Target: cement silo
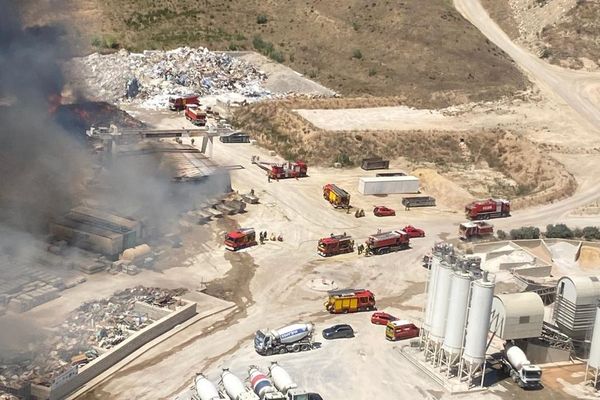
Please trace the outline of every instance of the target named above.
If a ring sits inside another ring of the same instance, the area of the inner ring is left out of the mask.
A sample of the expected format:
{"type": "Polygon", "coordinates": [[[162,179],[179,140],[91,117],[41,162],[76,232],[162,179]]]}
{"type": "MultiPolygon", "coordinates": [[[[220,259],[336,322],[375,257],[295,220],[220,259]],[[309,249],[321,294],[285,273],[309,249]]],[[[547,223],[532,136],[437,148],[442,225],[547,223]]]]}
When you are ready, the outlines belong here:
{"type": "Polygon", "coordinates": [[[467,318],[466,332],[463,353],[461,361],[460,375],[465,374],[470,382],[478,371],[485,371],[485,358],[493,297],[495,284],[487,280],[487,274],[484,273],[482,278],[472,282],[471,289],[471,296],[467,318]]]}
{"type": "Polygon", "coordinates": [[[444,358],[449,370],[450,366],[456,364],[459,360],[462,352],[465,334],[465,329],[471,286],[471,276],[466,270],[458,270],[453,273],[448,312],[443,344],[442,349],[444,353],[444,358]]]}
{"type": "Polygon", "coordinates": [[[597,306],[594,325],[593,332],[590,349],[589,356],[586,369],[586,382],[588,378],[588,373],[591,373],[591,379],[595,388],[597,388],[598,380],[600,373],[600,306],[597,306]]]}
{"type": "Polygon", "coordinates": [[[441,343],[444,338],[448,309],[450,293],[452,282],[453,268],[444,260],[440,265],[437,280],[436,289],[434,295],[433,311],[430,332],[429,338],[435,343],[441,343]]]}

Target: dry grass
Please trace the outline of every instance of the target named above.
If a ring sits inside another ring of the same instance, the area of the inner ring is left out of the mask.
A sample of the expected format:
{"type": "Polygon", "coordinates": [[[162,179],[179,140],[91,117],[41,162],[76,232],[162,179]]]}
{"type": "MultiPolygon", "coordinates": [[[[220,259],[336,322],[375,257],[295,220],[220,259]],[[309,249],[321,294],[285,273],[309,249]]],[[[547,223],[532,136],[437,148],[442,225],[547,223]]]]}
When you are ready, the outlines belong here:
{"type": "MultiPolygon", "coordinates": [[[[459,14],[448,0],[407,0],[400,2],[388,0],[327,0],[288,1],[230,0],[109,0],[103,1],[81,0],[87,14],[96,16],[94,23],[80,17],[76,0],[65,0],[69,5],[57,18],[76,27],[77,36],[85,39],[89,52],[108,44],[138,50],[200,45],[219,50],[254,50],[256,43],[262,43],[259,50],[282,60],[285,64],[346,96],[398,96],[413,106],[434,107],[472,101],[494,99],[524,89],[528,82],[508,57],[459,14]]],[[[57,12],[48,6],[43,12],[27,13],[50,21],[57,12]]],[[[27,0],[23,3],[29,10],[43,7],[38,2],[27,0]]]]}
{"type": "MultiPolygon", "coordinates": [[[[509,195],[515,202],[517,207],[532,204],[548,203],[555,199],[566,197],[575,191],[576,181],[559,162],[549,157],[533,143],[521,137],[501,130],[465,132],[411,131],[363,131],[329,132],[315,127],[292,110],[291,105],[298,105],[291,101],[276,101],[256,104],[241,108],[235,115],[235,124],[251,134],[262,146],[275,151],[286,159],[303,159],[312,164],[330,166],[336,161],[348,165],[357,165],[363,157],[376,156],[392,159],[403,157],[418,166],[433,163],[442,174],[460,168],[467,170],[472,167],[494,169],[516,182],[516,187],[489,187],[490,195],[509,195]],[[463,138],[469,150],[466,157],[460,144],[463,138]]],[[[467,183],[462,182],[462,187],[468,187],[467,183]]]]}
{"type": "Polygon", "coordinates": [[[582,1],[565,15],[560,23],[544,28],[542,32],[541,37],[548,47],[546,54],[549,61],[558,65],[563,60],[571,60],[570,67],[580,68],[584,65],[577,59],[584,57],[593,61],[597,64],[600,64],[600,41],[599,37],[600,27],[600,2],[596,1],[582,1]]]}

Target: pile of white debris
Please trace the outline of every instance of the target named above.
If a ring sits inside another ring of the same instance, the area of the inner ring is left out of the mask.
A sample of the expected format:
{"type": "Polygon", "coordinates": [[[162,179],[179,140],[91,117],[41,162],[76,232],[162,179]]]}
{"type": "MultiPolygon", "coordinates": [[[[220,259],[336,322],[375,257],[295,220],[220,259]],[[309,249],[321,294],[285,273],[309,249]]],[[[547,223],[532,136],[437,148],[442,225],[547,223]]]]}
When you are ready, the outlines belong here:
{"type": "Polygon", "coordinates": [[[236,94],[249,98],[262,98],[272,96],[262,85],[268,76],[246,62],[223,53],[213,52],[201,47],[197,48],[183,47],[167,51],[145,51],[141,53],[130,53],[124,49],[112,54],[103,55],[95,53],[85,57],[75,58],[65,66],[67,76],[71,77],[73,84],[89,98],[112,102],[122,101],[139,103],[154,108],[166,107],[169,96],[196,94],[203,96],[225,94],[236,94]]]}

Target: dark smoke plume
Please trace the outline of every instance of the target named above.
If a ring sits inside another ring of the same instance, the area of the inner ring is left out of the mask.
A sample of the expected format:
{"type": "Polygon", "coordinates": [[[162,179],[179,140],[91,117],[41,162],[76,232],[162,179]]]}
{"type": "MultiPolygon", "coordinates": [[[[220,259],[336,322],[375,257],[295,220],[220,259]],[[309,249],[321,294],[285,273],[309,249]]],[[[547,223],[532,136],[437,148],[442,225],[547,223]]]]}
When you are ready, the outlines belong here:
{"type": "Polygon", "coordinates": [[[23,27],[16,8],[17,2],[9,0],[0,0],[0,89],[0,113],[0,224],[9,225],[17,229],[33,232],[43,231],[49,218],[64,212],[73,204],[82,179],[85,163],[84,151],[76,141],[69,137],[68,133],[54,122],[50,111],[56,106],[63,84],[59,61],[64,54],[56,43],[62,30],[51,27],[23,27]]]}

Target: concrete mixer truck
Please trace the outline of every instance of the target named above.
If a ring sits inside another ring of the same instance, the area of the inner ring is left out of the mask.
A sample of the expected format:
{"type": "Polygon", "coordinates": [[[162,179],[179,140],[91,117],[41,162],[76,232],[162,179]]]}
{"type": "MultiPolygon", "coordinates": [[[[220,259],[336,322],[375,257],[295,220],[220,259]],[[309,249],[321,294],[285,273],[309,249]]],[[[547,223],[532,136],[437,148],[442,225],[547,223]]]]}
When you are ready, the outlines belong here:
{"type": "Polygon", "coordinates": [[[513,380],[522,388],[535,388],[541,386],[541,378],[542,372],[539,366],[531,364],[522,350],[512,342],[507,342],[504,346],[504,353],[502,359],[505,372],[510,375],[513,380]]]}
{"type": "Polygon", "coordinates": [[[255,335],[254,344],[256,352],[262,355],[283,354],[289,352],[295,352],[311,350],[313,347],[312,335],[314,330],[313,324],[308,323],[290,325],[276,330],[270,330],[266,329],[257,331],[255,335]]]}
{"type": "Polygon", "coordinates": [[[224,391],[231,400],[259,400],[259,396],[251,390],[247,388],[241,380],[227,369],[224,369],[221,375],[221,384],[224,391]]]}
{"type": "Polygon", "coordinates": [[[266,375],[259,370],[257,366],[250,366],[248,373],[248,380],[255,394],[262,400],[286,400],[285,396],[276,389],[266,375]]]}
{"type": "Polygon", "coordinates": [[[277,362],[273,362],[269,369],[269,373],[272,380],[276,387],[281,393],[285,395],[286,400],[309,400],[309,395],[306,391],[299,389],[290,376],[282,367],[277,364],[277,362]]]}
{"type": "Polygon", "coordinates": [[[219,394],[214,384],[210,381],[202,374],[197,374],[195,378],[195,388],[197,396],[201,400],[222,400],[222,398],[219,394]]]}

